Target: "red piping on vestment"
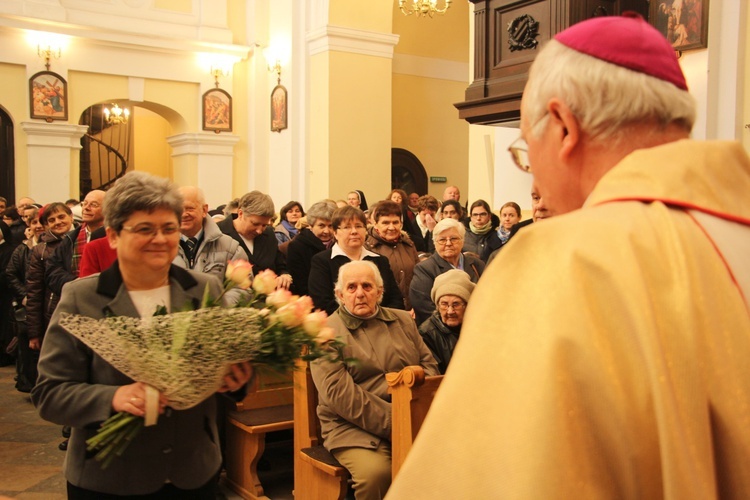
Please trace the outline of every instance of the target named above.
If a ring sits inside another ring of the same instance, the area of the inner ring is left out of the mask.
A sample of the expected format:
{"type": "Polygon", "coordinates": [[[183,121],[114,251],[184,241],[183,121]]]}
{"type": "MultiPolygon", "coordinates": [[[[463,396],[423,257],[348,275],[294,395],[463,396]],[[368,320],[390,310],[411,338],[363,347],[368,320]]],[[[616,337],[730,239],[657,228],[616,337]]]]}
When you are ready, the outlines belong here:
{"type": "Polygon", "coordinates": [[[630,197],[624,198],[609,199],[592,205],[597,206],[612,202],[632,201],[649,202],[662,202],[669,206],[673,206],[690,209],[684,213],[686,213],[706,237],[724,265],[731,279],[739,293],[747,308],[748,302],[745,297],[743,291],[735,277],[730,266],[714,240],[707,231],[700,223],[690,212],[689,210],[695,210],[704,213],[726,220],[739,223],[746,225],[750,225],[750,219],[746,219],[732,215],[699,207],[682,201],[670,200],[655,198],[639,198],[630,197]]]}
{"type": "Polygon", "coordinates": [[[661,202],[667,205],[690,209],[705,213],[719,218],[746,225],[750,225],[750,219],[741,217],[734,215],[709,209],[701,206],[697,206],[683,201],[673,200],[658,198],[648,198],[629,197],[625,198],[615,198],[595,203],[591,207],[613,202],[631,201],[650,202],[661,202]]]}

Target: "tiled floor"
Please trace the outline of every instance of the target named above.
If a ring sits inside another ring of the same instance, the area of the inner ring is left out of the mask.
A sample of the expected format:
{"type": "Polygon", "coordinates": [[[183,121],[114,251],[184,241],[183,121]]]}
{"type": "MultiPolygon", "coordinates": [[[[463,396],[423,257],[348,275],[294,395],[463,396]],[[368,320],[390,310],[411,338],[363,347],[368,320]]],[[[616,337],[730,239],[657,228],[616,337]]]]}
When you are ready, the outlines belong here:
{"type": "MultiPolygon", "coordinates": [[[[65,499],[66,483],[61,471],[65,453],[57,448],[62,439],[60,426],[46,422],[39,418],[27,395],[14,389],[14,367],[0,367],[0,495],[21,500],[50,500],[65,499]]],[[[271,468],[260,473],[266,495],[275,500],[292,499],[293,474],[291,464],[292,456],[288,439],[268,444],[266,456],[271,468]]],[[[230,500],[240,499],[236,494],[222,488],[223,495],[230,500]]]]}

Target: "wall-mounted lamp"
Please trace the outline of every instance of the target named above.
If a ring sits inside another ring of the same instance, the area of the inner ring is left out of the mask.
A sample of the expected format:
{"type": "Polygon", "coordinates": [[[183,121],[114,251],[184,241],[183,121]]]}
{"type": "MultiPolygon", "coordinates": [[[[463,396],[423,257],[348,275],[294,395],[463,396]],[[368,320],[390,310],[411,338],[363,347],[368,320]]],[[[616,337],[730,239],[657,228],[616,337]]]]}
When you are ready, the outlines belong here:
{"type": "Polygon", "coordinates": [[[128,122],[130,111],[126,108],[120,108],[117,103],[113,103],[111,109],[104,106],[103,111],[105,118],[108,123],[112,125],[125,124],[128,122]]]}
{"type": "Polygon", "coordinates": [[[62,49],[60,46],[54,47],[51,45],[47,45],[46,47],[42,47],[42,45],[37,45],[37,53],[39,57],[45,60],[45,66],[47,71],[50,71],[51,64],[50,61],[52,59],[59,59],[61,56],[62,49]]]}
{"type": "Polygon", "coordinates": [[[444,14],[449,8],[452,0],[444,0],[442,8],[438,6],[438,0],[399,0],[399,7],[403,14],[408,16],[414,14],[418,17],[432,17],[436,14],[444,14]]]}
{"type": "Polygon", "coordinates": [[[43,60],[47,71],[50,71],[51,59],[59,59],[70,41],[70,37],[56,33],[35,31],[27,31],[25,37],[30,46],[36,48],[37,55],[43,60]]]}
{"type": "Polygon", "coordinates": [[[219,78],[225,77],[229,76],[229,71],[227,68],[219,66],[214,66],[212,65],[210,69],[210,73],[214,78],[214,83],[216,88],[219,88],[219,78]]]}
{"type": "Polygon", "coordinates": [[[270,45],[263,50],[263,55],[267,63],[268,72],[276,73],[277,77],[277,84],[280,84],[280,77],[285,58],[283,55],[283,51],[280,49],[278,44],[274,45],[270,45]]]}

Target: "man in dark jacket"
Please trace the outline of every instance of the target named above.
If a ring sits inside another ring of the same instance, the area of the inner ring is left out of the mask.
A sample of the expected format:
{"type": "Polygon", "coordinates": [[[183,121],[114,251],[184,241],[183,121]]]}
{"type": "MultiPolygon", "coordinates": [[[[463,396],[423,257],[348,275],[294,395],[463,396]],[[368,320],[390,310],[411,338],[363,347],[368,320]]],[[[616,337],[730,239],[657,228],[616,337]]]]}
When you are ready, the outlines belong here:
{"type": "Polygon", "coordinates": [[[292,276],[288,273],[285,256],[278,250],[278,242],[270,224],[275,212],[274,204],[270,196],[259,191],[251,191],[241,197],[237,213],[225,219],[218,224],[220,230],[237,241],[248,256],[248,260],[253,266],[253,273],[257,275],[261,270],[270,269],[277,274],[277,288],[289,289],[292,283],[292,276]]]}
{"type": "Polygon", "coordinates": [[[103,205],[105,192],[100,190],[92,190],[86,196],[82,204],[82,225],[74,229],[64,236],[61,243],[56,247],[54,254],[46,261],[45,281],[48,288],[59,297],[61,294],[63,285],[78,278],[79,264],[85,246],[88,242],[105,236],[104,225],[103,205]]]}
{"type": "Polygon", "coordinates": [[[436,277],[431,292],[431,297],[437,308],[430,317],[419,326],[419,333],[437,361],[441,375],[445,373],[459,338],[465,310],[470,296],[476,285],[470,279],[468,274],[458,269],[452,269],[436,277]]]}

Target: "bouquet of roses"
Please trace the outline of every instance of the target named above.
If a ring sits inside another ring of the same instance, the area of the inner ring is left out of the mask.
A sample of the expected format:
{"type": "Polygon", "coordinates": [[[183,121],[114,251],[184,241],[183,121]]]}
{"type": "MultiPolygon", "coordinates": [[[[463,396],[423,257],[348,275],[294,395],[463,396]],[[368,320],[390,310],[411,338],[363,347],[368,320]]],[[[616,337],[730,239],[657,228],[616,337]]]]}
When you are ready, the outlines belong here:
{"type": "MultiPolygon", "coordinates": [[[[228,263],[223,293],[212,299],[206,290],[200,309],[167,314],[164,308],[149,318],[113,317],[98,319],[74,315],[62,315],[60,322],[63,327],[121,372],[152,387],[151,393],[157,400],[159,391],[167,396],[171,407],[178,410],[192,408],[214,394],[220,386],[231,364],[250,361],[255,369],[265,367],[282,372],[293,370],[296,358],[311,360],[321,358],[342,359],[341,343],[334,339],[333,330],[325,326],[327,315],[323,312],[313,312],[312,300],[306,296],[298,297],[283,289],[275,290],[276,275],[267,269],[250,280],[251,266],[246,260],[228,263]],[[224,294],[235,286],[247,290],[247,298],[234,308],[218,307],[224,294]]],[[[144,425],[144,418],[121,411],[104,422],[96,435],[87,441],[89,451],[96,451],[96,457],[105,469],[115,457],[120,456],[144,425]]],[[[153,424],[159,413],[156,407],[150,413],[147,404],[146,425],[153,424]]]]}

